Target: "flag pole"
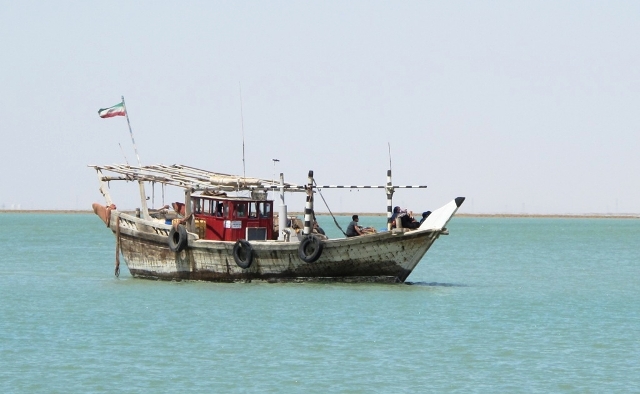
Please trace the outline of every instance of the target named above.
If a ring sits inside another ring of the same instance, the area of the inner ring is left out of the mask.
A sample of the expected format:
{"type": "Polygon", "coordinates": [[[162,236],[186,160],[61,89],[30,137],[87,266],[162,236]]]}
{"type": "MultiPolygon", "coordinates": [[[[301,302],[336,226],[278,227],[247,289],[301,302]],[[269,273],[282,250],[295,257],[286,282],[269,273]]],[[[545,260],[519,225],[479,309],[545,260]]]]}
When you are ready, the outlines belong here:
{"type": "Polygon", "coordinates": [[[133,135],[128,114],[126,107],[124,96],[121,96],[124,109],[125,109],[125,114],[132,141],[132,142],[139,166],[140,168],[141,166],[142,168],[140,159],[138,154],[137,149],[133,135]]]}
{"type": "MultiPolygon", "coordinates": [[[[150,217],[146,201],[146,194],[143,181],[139,180],[139,185],[141,198],[142,216],[145,219],[150,219],[150,217]]],[[[139,166],[139,171],[141,171],[142,167],[141,163],[131,128],[127,110],[126,107],[124,96],[121,96],[127,122],[129,129],[132,142],[139,166]]]]}

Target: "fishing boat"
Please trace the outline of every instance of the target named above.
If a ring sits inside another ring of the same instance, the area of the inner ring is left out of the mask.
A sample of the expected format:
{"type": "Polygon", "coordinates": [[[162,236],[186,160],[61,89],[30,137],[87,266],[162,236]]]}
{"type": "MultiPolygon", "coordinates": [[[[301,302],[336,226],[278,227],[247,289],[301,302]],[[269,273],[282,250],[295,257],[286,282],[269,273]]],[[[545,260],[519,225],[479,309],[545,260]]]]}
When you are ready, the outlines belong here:
{"type": "Polygon", "coordinates": [[[330,281],[347,282],[404,282],[439,236],[449,234],[446,226],[464,201],[464,197],[458,197],[433,212],[416,228],[402,228],[400,222],[394,227],[390,219],[387,229],[353,237],[328,238],[314,231],[314,200],[316,194],[327,188],[356,189],[376,188],[385,190],[387,197],[387,218],[392,219],[392,198],[395,190],[401,188],[423,188],[427,186],[393,186],[391,180],[391,170],[387,171],[387,183],[380,186],[318,186],[314,180],[313,171],[309,171],[306,184],[285,183],[283,173],[277,181],[218,173],[182,165],[132,166],[128,165],[89,165],[96,170],[106,205],[94,203],[92,208],[116,237],[116,275],[119,275],[119,260],[122,255],[132,277],[161,280],[194,280],[224,282],[248,282],[255,281],[278,282],[330,281]],[[141,206],[134,211],[119,211],[110,195],[109,184],[115,181],[137,183],[141,206]],[[184,200],[158,210],[148,208],[145,186],[151,183],[180,188],[184,193],[184,200]],[[285,193],[305,193],[304,221],[289,214],[285,200],[285,193]],[[269,193],[279,196],[278,207],[274,207],[274,200],[269,198],[269,193]]]}

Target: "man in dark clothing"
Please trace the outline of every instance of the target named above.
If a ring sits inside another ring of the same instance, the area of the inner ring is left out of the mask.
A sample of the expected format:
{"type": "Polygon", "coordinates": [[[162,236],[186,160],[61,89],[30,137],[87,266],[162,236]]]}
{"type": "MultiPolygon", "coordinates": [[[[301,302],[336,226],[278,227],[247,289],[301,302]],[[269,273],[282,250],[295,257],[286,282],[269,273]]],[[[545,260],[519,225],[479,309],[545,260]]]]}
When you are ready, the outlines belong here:
{"type": "Polygon", "coordinates": [[[314,220],[313,229],[314,231],[322,235],[326,235],[324,231],[319,225],[316,220],[315,222],[314,220]]]}
{"type": "Polygon", "coordinates": [[[407,211],[407,209],[401,209],[398,205],[394,209],[393,214],[389,220],[393,229],[396,227],[396,219],[399,217],[403,228],[408,229],[417,229],[420,224],[413,218],[412,213],[407,211]]]}
{"type": "Polygon", "coordinates": [[[419,223],[421,225],[427,218],[431,213],[431,211],[427,211],[422,213],[422,218],[419,223]]]}
{"type": "Polygon", "coordinates": [[[358,215],[352,215],[352,220],[348,226],[346,231],[346,235],[347,237],[351,237],[358,236],[363,234],[362,229],[362,227],[361,227],[357,224],[359,220],[358,215]]]}

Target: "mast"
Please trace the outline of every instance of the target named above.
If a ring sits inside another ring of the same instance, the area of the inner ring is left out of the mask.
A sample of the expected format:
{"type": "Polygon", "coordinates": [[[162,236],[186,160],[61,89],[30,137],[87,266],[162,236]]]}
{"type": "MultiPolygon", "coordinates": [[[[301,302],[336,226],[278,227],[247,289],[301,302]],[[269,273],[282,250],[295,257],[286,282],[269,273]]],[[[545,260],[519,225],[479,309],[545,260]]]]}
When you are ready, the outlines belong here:
{"type": "Polygon", "coordinates": [[[308,174],[307,196],[306,200],[305,211],[304,232],[303,230],[304,235],[308,235],[311,234],[311,228],[312,224],[311,222],[313,214],[313,172],[311,169],[308,174]]]}
{"type": "Polygon", "coordinates": [[[391,173],[391,169],[390,168],[387,172],[387,183],[386,187],[387,205],[387,230],[390,231],[392,226],[392,224],[390,221],[392,214],[392,199],[394,191],[394,187],[392,185],[391,173]]]}
{"type": "MultiPolygon", "coordinates": [[[[146,194],[144,184],[142,180],[138,180],[141,200],[142,216],[144,219],[149,220],[150,216],[148,210],[146,199],[146,194]]],[[[137,159],[139,166],[139,171],[142,171],[142,167],[141,163],[135,142],[132,131],[128,114],[126,107],[124,96],[121,96],[127,122],[129,129],[132,142],[137,159]]]]}
{"type": "Polygon", "coordinates": [[[394,191],[392,184],[391,174],[392,170],[391,153],[390,144],[388,141],[389,170],[387,172],[387,183],[386,187],[387,203],[387,231],[391,231],[392,227],[392,223],[390,221],[392,214],[392,199],[394,191]]]}

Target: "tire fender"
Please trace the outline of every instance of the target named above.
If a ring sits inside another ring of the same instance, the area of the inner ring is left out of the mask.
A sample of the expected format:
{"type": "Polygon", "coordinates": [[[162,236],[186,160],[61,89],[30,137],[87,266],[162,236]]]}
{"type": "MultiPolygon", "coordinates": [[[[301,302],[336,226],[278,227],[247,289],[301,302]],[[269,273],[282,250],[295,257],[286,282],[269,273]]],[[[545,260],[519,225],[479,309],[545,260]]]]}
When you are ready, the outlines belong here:
{"type": "Polygon", "coordinates": [[[298,249],[298,254],[300,259],[308,263],[312,263],[318,260],[322,253],[323,249],[323,244],[319,238],[312,235],[307,235],[301,242],[298,249]]]}
{"type": "Polygon", "coordinates": [[[243,269],[246,269],[250,267],[252,263],[254,255],[253,249],[251,245],[248,241],[244,240],[237,240],[233,248],[233,254],[234,260],[239,267],[243,269]]]}
{"type": "Polygon", "coordinates": [[[179,252],[183,250],[187,246],[188,240],[187,232],[184,226],[178,225],[177,227],[175,226],[172,227],[168,237],[168,244],[171,251],[175,252],[179,252]]]}

